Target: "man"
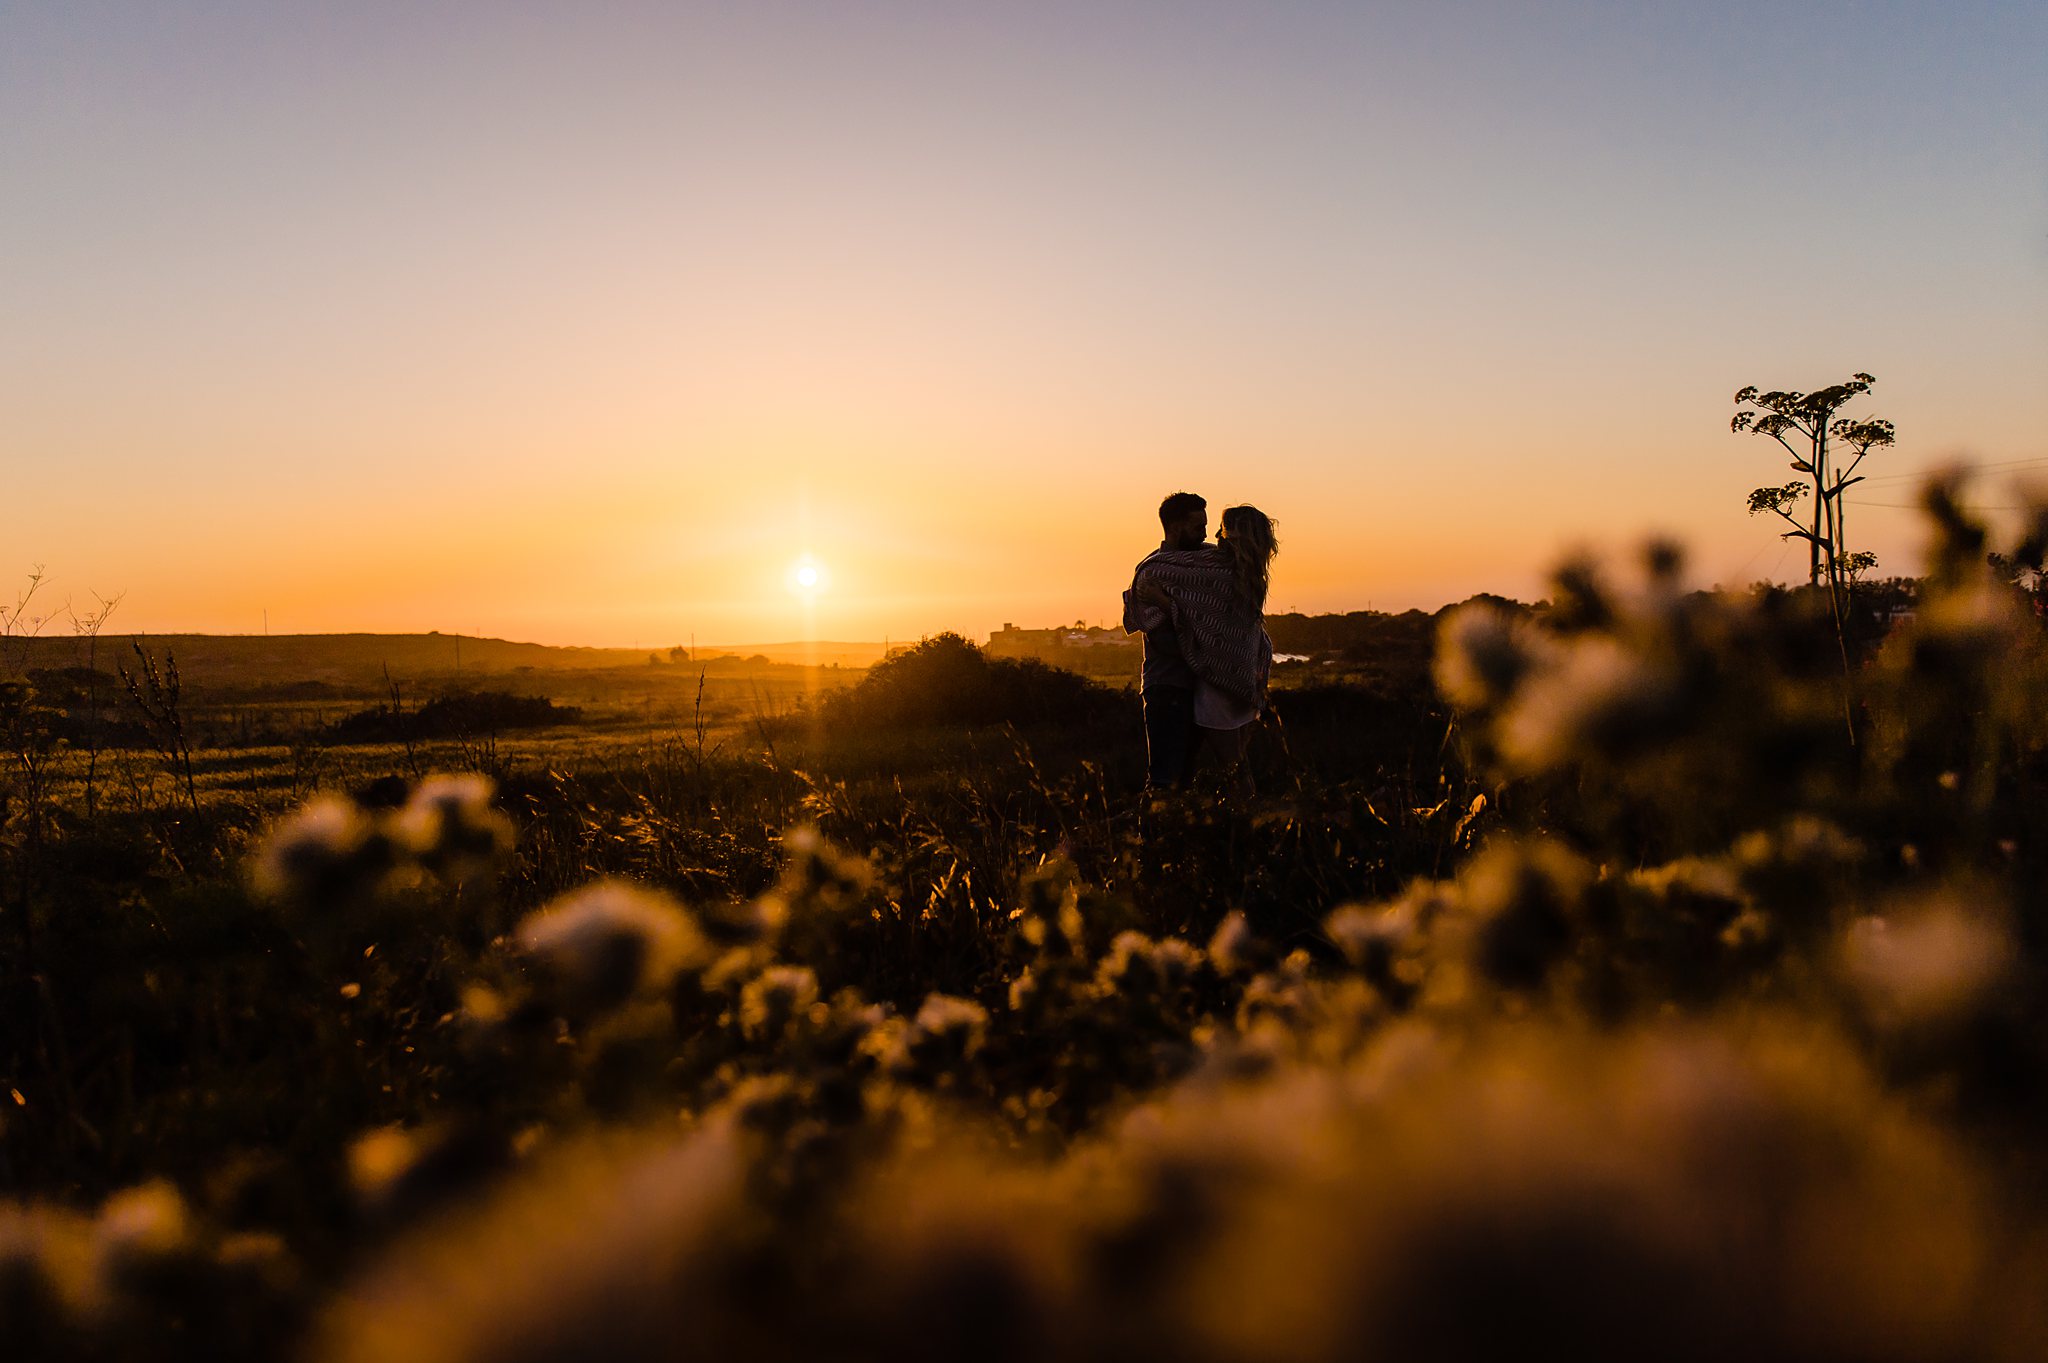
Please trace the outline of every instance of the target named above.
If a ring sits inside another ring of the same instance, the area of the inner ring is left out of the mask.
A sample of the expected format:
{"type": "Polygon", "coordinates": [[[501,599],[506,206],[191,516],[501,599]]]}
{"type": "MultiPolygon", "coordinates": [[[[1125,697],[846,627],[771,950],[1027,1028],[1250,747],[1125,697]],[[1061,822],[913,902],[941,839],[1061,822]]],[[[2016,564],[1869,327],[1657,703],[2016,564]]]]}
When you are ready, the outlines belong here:
{"type": "MultiPolygon", "coordinates": [[[[1135,568],[1132,588],[1123,592],[1125,633],[1143,633],[1142,695],[1148,760],[1148,788],[1153,790],[1186,785],[1197,738],[1194,700],[1198,680],[1183,655],[1167,611],[1138,597],[1134,591],[1150,560],[1150,555],[1135,568]]],[[[1207,540],[1206,500],[1192,493],[1177,492],[1165,498],[1158,509],[1164,537],[1158,551],[1199,549],[1207,540]]]]}

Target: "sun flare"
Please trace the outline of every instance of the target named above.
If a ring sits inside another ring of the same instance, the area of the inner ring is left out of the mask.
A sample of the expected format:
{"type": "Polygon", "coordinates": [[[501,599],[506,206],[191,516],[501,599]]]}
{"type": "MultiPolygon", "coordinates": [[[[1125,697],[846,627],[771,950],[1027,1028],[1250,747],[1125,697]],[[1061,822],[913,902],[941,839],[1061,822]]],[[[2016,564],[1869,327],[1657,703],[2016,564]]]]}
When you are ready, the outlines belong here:
{"type": "Polygon", "coordinates": [[[787,574],[787,584],[792,592],[806,598],[815,598],[829,586],[829,572],[821,562],[807,554],[792,564],[787,574]]]}

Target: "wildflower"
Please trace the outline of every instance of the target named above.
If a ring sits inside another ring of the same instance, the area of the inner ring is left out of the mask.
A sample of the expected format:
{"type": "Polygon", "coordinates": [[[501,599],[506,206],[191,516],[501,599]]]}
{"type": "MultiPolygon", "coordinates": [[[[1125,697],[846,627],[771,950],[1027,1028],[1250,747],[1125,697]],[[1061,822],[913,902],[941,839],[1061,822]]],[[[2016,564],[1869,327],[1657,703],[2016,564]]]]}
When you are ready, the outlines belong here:
{"type": "Polygon", "coordinates": [[[350,1177],[358,1196],[366,1201],[381,1201],[418,1158],[418,1140],[401,1128],[392,1126],[378,1129],[359,1137],[349,1148],[347,1158],[350,1177]]]}
{"type": "Polygon", "coordinates": [[[397,862],[396,849],[379,824],[345,798],[325,796],[315,798],[275,825],[264,839],[251,864],[252,883],[259,895],[328,909],[346,906],[367,896],[390,875],[397,862]]]}
{"type": "Polygon", "coordinates": [[[387,1215],[406,1216],[467,1189],[502,1168],[513,1152],[505,1133],[484,1122],[433,1122],[413,1129],[387,1125],[362,1135],[350,1147],[347,1158],[351,1182],[359,1201],[371,1211],[387,1215]]]}
{"type": "Polygon", "coordinates": [[[1476,710],[1494,707],[1513,694],[1532,663],[1523,630],[1508,612],[1487,603],[1472,603],[1449,612],[1440,624],[1435,665],[1435,679],[1444,696],[1461,709],[1476,710]]]}
{"type": "Polygon", "coordinates": [[[1560,628],[1570,632],[1602,630],[1611,626],[1615,619],[1615,604],[1598,562],[1590,556],[1580,555],[1566,560],[1553,571],[1551,591],[1551,619],[1560,628]]]}
{"type": "Polygon", "coordinates": [[[334,1363],[395,1359],[457,1361],[659,1357],[673,1351],[676,1340],[729,1312],[729,1275],[713,1272],[720,1250],[734,1238],[733,1214],[745,1186],[739,1145],[729,1122],[711,1122],[680,1141],[597,1140],[555,1154],[477,1205],[431,1223],[424,1232],[402,1242],[352,1290],[343,1293],[316,1334],[312,1357],[334,1363]]]}
{"type": "Polygon", "coordinates": [[[777,966],[763,971],[742,988],[738,1015],[743,1031],[750,1039],[759,1040],[779,1035],[794,1017],[816,1003],[819,983],[809,967],[777,966]]]}
{"type": "Polygon", "coordinates": [[[814,826],[804,825],[785,831],[781,841],[790,858],[771,898],[777,902],[779,915],[841,912],[857,902],[874,883],[873,870],[864,859],[847,854],[828,841],[814,826]]]}
{"type": "Polygon", "coordinates": [[[779,1074],[749,1076],[735,1085],[718,1106],[716,1114],[729,1117],[739,1129],[767,1133],[785,1133],[807,1116],[812,1103],[810,1094],[791,1075],[779,1074]]]}
{"type": "Polygon", "coordinates": [[[1249,1034],[1268,1019],[1293,1028],[1302,1028],[1315,1011],[1314,991],[1308,978],[1310,961],[1306,951],[1293,951],[1273,969],[1254,977],[1246,984],[1238,1009],[1237,1026],[1240,1033],[1249,1034]]]}
{"type": "Polygon", "coordinates": [[[1200,949],[1177,937],[1170,937],[1155,943],[1150,954],[1151,966],[1163,985],[1170,988],[1184,987],[1204,962],[1204,954],[1200,949]]]}
{"type": "Polygon", "coordinates": [[[1540,985],[1553,964],[1571,951],[1584,911],[1583,902],[1592,871],[1584,862],[1560,846],[1547,842],[1495,845],[1477,859],[1459,881],[1465,905],[1474,926],[1473,962],[1494,984],[1513,989],[1532,989],[1540,985]]]}
{"type": "Polygon", "coordinates": [[[506,1000],[501,994],[485,985],[471,983],[463,987],[460,995],[461,1015],[464,1020],[473,1025],[486,1026],[503,1021],[510,1011],[506,1000]]]}
{"type": "Polygon", "coordinates": [[[902,1039],[902,1058],[911,1067],[928,1075],[951,1070],[975,1056],[984,1044],[988,1019],[987,1011],[971,1000],[933,992],[927,996],[902,1039]]]}
{"type": "Polygon", "coordinates": [[[1271,965],[1277,955],[1273,947],[1253,933],[1245,916],[1241,911],[1233,911],[1226,915],[1209,942],[1206,954],[1220,975],[1229,976],[1254,973],[1271,965]]]}
{"type": "Polygon", "coordinates": [[[1798,815],[1774,833],[1753,832],[1738,839],[1731,851],[1746,873],[1777,863],[1810,866],[1825,874],[1841,874],[1866,854],[1863,846],[1829,821],[1810,815],[1798,815]]]}
{"type": "Polygon", "coordinates": [[[884,1006],[867,1002],[856,989],[844,988],[834,994],[828,1004],[812,1002],[804,1016],[815,1030],[809,1039],[814,1055],[821,1064],[829,1066],[852,1066],[864,1051],[867,1039],[883,1022],[887,1014],[884,1006]]]}
{"type": "Polygon", "coordinates": [[[516,931],[518,945],[561,985],[574,1005],[598,1010],[616,1006],[635,995],[664,987],[679,971],[702,965],[709,957],[708,947],[692,918],[670,898],[620,881],[600,881],[570,893],[526,918],[516,931]]]}
{"type": "Polygon", "coordinates": [[[477,774],[439,774],[426,777],[395,816],[395,828],[400,844],[431,871],[451,880],[461,880],[488,870],[512,850],[514,838],[511,822],[492,806],[493,786],[489,779],[477,774]]]}
{"type": "Polygon", "coordinates": [[[391,1125],[366,1133],[352,1144],[347,1155],[351,1182],[361,1207],[386,1221],[401,1221],[470,1190],[505,1166],[512,1152],[504,1133],[487,1124],[454,1122],[407,1129],[391,1125]]]}
{"type": "Polygon", "coordinates": [[[1248,1026],[1241,1028],[1220,1028],[1205,1040],[1199,1063],[1189,1075],[1188,1091],[1198,1091],[1204,1087],[1263,1079],[1275,1073],[1294,1048],[1295,1034],[1271,1013],[1260,1011],[1245,1016],[1248,1026]]]}
{"type": "Polygon", "coordinates": [[[1353,905],[1341,906],[1327,917],[1324,924],[1326,934],[1353,965],[1362,967],[1389,959],[1395,950],[1412,936],[1415,929],[1413,914],[1400,903],[1376,907],[1353,905]]]}
{"type": "Polygon", "coordinates": [[[858,1046],[859,1053],[870,1058],[883,1070],[894,1073],[905,1073],[912,1067],[910,1043],[914,1029],[910,1021],[891,1011],[878,1020],[862,1037],[858,1046]]]}
{"type": "Polygon", "coordinates": [[[927,996],[914,1019],[915,1026],[926,1035],[941,1036],[965,1032],[977,1033],[987,1025],[987,1013],[979,1004],[967,999],[934,992],[927,996]]]}
{"type": "Polygon", "coordinates": [[[1629,873],[1627,880],[1631,887],[1644,891],[1658,900],[1669,900],[1677,897],[1734,902],[1742,898],[1740,883],[1735,868],[1725,861],[1685,858],[1659,866],[1649,867],[1629,873]]]}
{"type": "Polygon", "coordinates": [[[1020,888],[1021,903],[1016,913],[1020,933],[1027,944],[1046,956],[1079,956],[1085,952],[1084,926],[1079,904],[1079,876],[1072,863],[1063,857],[1051,858],[1023,878],[1020,888]]]}
{"type": "Polygon", "coordinates": [[[1399,899],[1379,906],[1345,905],[1330,913],[1323,926],[1327,936],[1372,985],[1396,1005],[1406,1004],[1423,982],[1426,967],[1425,952],[1430,924],[1444,911],[1460,902],[1456,887],[1417,880],[1399,899]]]}
{"type": "Polygon", "coordinates": [[[1939,902],[1899,915],[1864,917],[1851,926],[1842,943],[1843,966],[1866,1001],[1885,1019],[1897,1022],[1946,1022],[1964,1016],[2013,969],[2017,959],[2014,943],[2000,924],[1957,903],[1939,902]]]}
{"type": "Polygon", "coordinates": [[[1515,695],[1495,732],[1504,755],[1526,771],[1540,771],[1591,756],[1617,757],[1664,731],[1674,716],[1677,699],[1675,681],[1666,671],[1611,635],[1589,634],[1573,640],[1557,659],[1534,671],[1515,695]]]}
{"type": "Polygon", "coordinates": [[[1754,907],[1747,907],[1739,911],[1722,929],[1718,936],[1719,943],[1733,953],[1752,956],[1761,954],[1771,949],[1776,937],[1776,928],[1770,916],[1754,907]]]}
{"type": "Polygon", "coordinates": [[[1095,987],[1105,995],[1131,994],[1151,996],[1176,991],[1186,986],[1202,962],[1201,951],[1175,937],[1158,942],[1134,930],[1118,934],[1098,968],[1095,987]]]}
{"type": "Polygon", "coordinates": [[[92,1225],[90,1246],[95,1305],[102,1311],[120,1313],[131,1309],[132,1297],[164,1282],[162,1270],[194,1248],[190,1218],[183,1198],[169,1182],[159,1179],[113,1194],[103,1204],[92,1225]]]}
{"type": "Polygon", "coordinates": [[[1830,822],[1813,816],[1798,816],[1773,831],[1753,831],[1737,839],[1725,860],[1736,868],[1744,896],[1752,903],[1769,906],[1773,920],[1796,936],[1832,932],[1834,920],[1829,907],[1841,897],[1867,856],[1866,848],[1830,822]]]}
{"type": "Polygon", "coordinates": [[[1376,982],[1390,977],[1393,962],[1416,936],[1416,914],[1405,902],[1374,907],[1351,905],[1341,906],[1327,917],[1324,924],[1326,934],[1350,962],[1376,982]]]}
{"type": "Polygon", "coordinates": [[[155,1180],[114,1194],[104,1202],[94,1223],[93,1238],[96,1252],[104,1262],[118,1263],[156,1258],[175,1252],[187,1240],[189,1219],[183,1199],[168,1181],[155,1180]]]}

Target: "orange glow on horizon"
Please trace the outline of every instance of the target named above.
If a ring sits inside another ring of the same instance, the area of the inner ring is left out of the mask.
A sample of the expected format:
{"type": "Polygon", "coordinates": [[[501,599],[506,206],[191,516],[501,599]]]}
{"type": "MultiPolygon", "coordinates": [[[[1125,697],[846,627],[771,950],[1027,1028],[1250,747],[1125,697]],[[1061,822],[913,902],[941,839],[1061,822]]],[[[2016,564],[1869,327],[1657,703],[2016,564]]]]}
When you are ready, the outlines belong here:
{"type": "MultiPolygon", "coordinates": [[[[483,25],[442,7],[336,8],[317,25],[265,10],[145,16],[57,5],[6,20],[0,116],[14,134],[0,288],[0,394],[10,515],[0,591],[41,562],[57,595],[125,594],[111,629],[178,632],[465,632],[547,643],[634,646],[893,638],[1116,618],[1133,563],[1159,541],[1154,508],[1172,490],[1261,506],[1279,525],[1273,610],[1434,609],[1483,591],[1533,599],[1565,549],[1677,537],[1699,585],[1799,576],[1800,558],[1744,505],[1783,465],[1726,428],[1742,384],[1812,389],[1866,369],[1880,381],[1858,412],[1897,423],[1850,525],[1887,574],[1918,569],[1911,483],[1876,481],[1951,459],[2047,466],[2040,298],[2037,13],[1917,20],[1913,76],[1866,108],[1867,61],[1788,72],[1744,30],[1651,11],[1616,27],[1514,5],[1477,27],[1454,6],[1281,6],[1226,25],[988,7],[902,28],[875,7],[641,7],[629,18],[566,9],[483,25]],[[1886,188],[1886,212],[1851,216],[1808,172],[1840,157],[1840,108],[1860,108],[1858,174],[1886,188]],[[1734,301],[1765,280],[1769,309],[1734,301]]],[[[1878,24],[1855,29],[1873,62],[1894,39],[1878,24]]],[[[1818,17],[1792,18],[1818,41],[1847,40],[1818,17]]]]}

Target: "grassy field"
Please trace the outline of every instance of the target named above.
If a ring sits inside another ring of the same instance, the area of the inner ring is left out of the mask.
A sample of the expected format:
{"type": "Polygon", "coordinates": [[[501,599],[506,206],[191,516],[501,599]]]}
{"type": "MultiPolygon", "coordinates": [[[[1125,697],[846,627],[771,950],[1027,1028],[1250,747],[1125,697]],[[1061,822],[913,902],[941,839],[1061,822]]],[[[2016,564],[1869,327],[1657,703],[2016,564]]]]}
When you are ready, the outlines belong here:
{"type": "Polygon", "coordinates": [[[1683,592],[1668,555],[1606,571],[1568,566],[1540,611],[1479,602],[1440,621],[1433,659],[1388,657],[1284,679],[1252,753],[1259,794],[1144,794],[1135,696],[939,639],[867,672],[712,674],[646,665],[493,675],[488,686],[581,712],[544,725],[376,743],[334,741],[345,713],[424,716],[453,677],[324,681],[297,675],[193,680],[184,740],[138,711],[133,744],[100,748],[53,691],[10,681],[0,874],[0,1336],[28,1358],[564,1359],[716,1356],[1041,1359],[1663,1358],[2016,1359],[2048,1352],[2048,814],[2048,639],[2030,595],[1986,573],[1981,532],[1936,493],[1936,550],[1915,620],[1839,644],[1821,595],[1683,592]],[[292,742],[235,746],[236,711],[298,717],[292,742]]]}

